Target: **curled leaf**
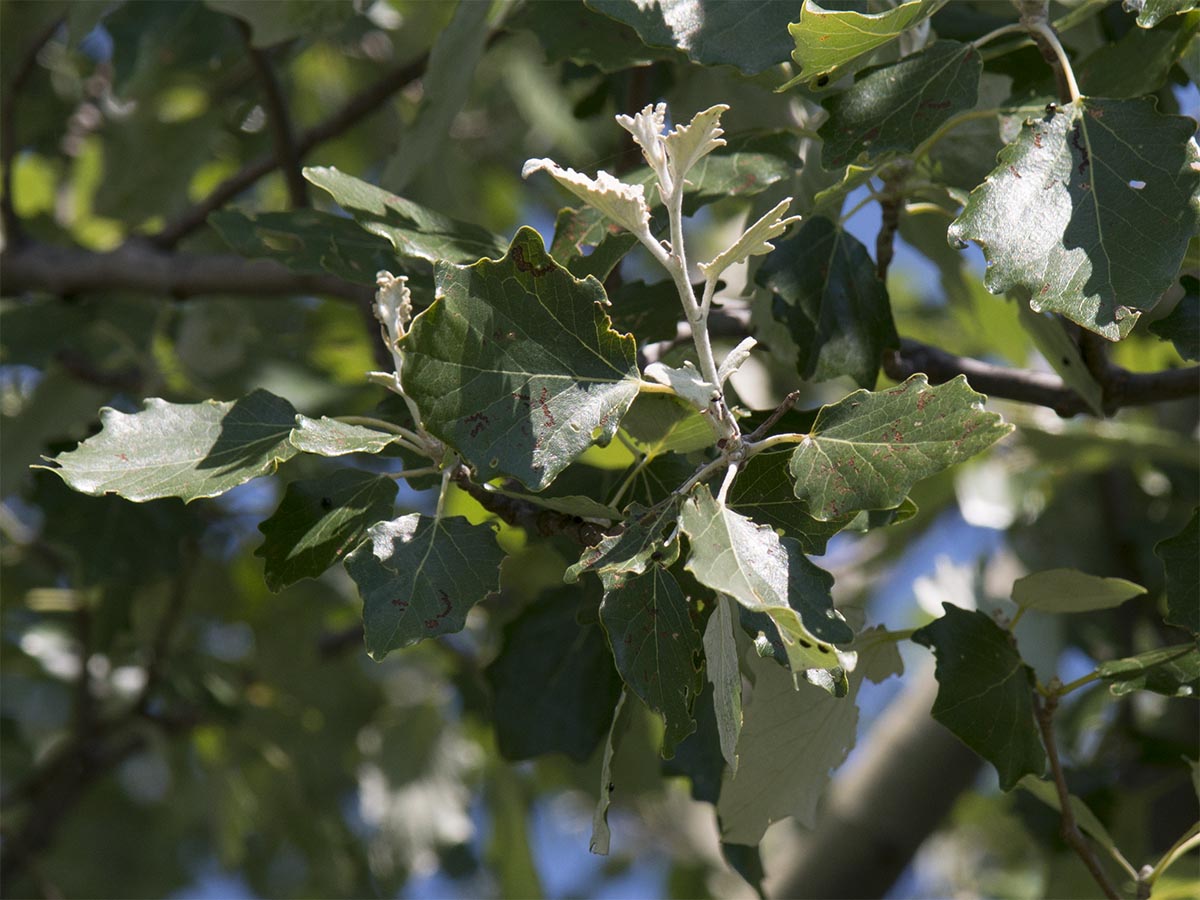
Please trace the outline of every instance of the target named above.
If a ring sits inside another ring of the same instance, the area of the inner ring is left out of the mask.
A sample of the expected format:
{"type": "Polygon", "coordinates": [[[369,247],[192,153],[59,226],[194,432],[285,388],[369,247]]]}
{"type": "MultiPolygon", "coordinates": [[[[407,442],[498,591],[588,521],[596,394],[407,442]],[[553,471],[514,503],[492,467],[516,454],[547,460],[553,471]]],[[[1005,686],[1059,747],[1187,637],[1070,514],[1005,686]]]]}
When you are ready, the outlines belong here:
{"type": "Polygon", "coordinates": [[[724,133],[719,123],[720,116],[730,108],[724,104],[718,104],[696,114],[688,125],[677,126],[662,139],[665,145],[673,184],[680,185],[688,172],[700,159],[726,143],[721,137],[724,133]]]}
{"type": "Polygon", "coordinates": [[[612,220],[646,241],[652,241],[649,228],[649,211],[645,198],[643,186],[625,184],[603,170],[598,171],[595,180],[570,168],[564,169],[551,159],[529,159],[522,168],[522,177],[527,178],[536,171],[545,170],[564,187],[612,220]]]}
{"type": "Polygon", "coordinates": [[[634,140],[642,149],[643,155],[650,167],[658,177],[661,186],[664,192],[670,192],[672,183],[662,133],[664,128],[667,109],[665,102],[654,106],[648,105],[632,116],[622,114],[615,117],[617,122],[631,134],[634,140]]]}
{"type": "Polygon", "coordinates": [[[707,279],[714,280],[729,266],[742,261],[753,255],[763,255],[771,252],[775,248],[768,241],[781,235],[789,225],[800,220],[799,216],[781,218],[793,200],[789,197],[782,201],[752,225],[728,248],[708,263],[700,263],[699,267],[707,279]]]}

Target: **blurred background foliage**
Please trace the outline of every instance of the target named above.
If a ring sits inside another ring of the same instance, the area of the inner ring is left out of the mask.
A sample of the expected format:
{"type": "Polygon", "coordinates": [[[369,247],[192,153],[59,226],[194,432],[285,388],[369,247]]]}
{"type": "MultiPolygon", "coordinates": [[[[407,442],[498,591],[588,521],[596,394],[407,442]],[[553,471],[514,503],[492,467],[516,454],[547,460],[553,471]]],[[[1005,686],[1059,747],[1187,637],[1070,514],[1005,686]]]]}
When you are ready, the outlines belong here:
{"type": "MultiPolygon", "coordinates": [[[[503,527],[503,591],[473,612],[463,633],[370,662],[356,633],[360,603],[341,567],[272,595],[264,585],[256,524],[275,508],[287,483],[344,463],[299,457],[278,475],[194,505],[84,497],[29,466],[95,432],[100,405],[133,412],[147,395],[184,403],[269,388],[312,417],[373,411],[382,392],[361,377],[377,365],[377,330],[357,305],[319,296],[173,296],[88,290],[66,296],[7,293],[0,310],[0,570],[3,683],[0,712],[4,853],[17,874],[2,885],[9,896],[736,897],[753,891],[720,857],[713,814],[657,756],[659,722],[642,709],[618,756],[612,856],[589,856],[587,835],[616,677],[584,594],[596,585],[560,586],[576,547],[503,527]],[[595,674],[569,720],[547,729],[533,698],[551,676],[547,661],[595,674]],[[512,763],[500,752],[550,747],[563,751],[512,763]]],[[[507,237],[527,223],[550,239],[562,196],[549,181],[521,182],[522,161],[545,155],[586,172],[636,163],[611,116],[663,99],[681,113],[727,102],[726,132],[805,128],[817,106],[802,91],[777,94],[778,70],[750,76],[643,45],[631,29],[579,4],[300,0],[72,3],[7,0],[0,5],[11,204],[28,238],[102,252],[149,239],[237,172],[274,152],[263,90],[247,47],[257,48],[273,69],[298,134],[317,126],[388,70],[413,64],[422,74],[305,156],[507,237]]],[[[984,457],[923,483],[913,494],[921,515],[890,528],[836,538],[822,562],[837,575],[837,601],[897,630],[926,624],[946,600],[990,610],[1023,572],[1065,565],[1146,585],[1149,596],[1107,612],[1077,617],[1025,616],[1017,632],[1025,657],[1064,679],[1161,642],[1162,567],[1152,548],[1185,524],[1198,494],[1195,402],[1127,409],[1106,421],[998,401],[1018,433],[984,457]]],[[[1075,791],[1099,813],[1131,860],[1162,852],[1195,818],[1196,704],[1142,693],[1117,701],[1098,688],[1070,696],[1060,725],[1075,791]]],[[[891,890],[891,897],[1090,897],[1095,887],[1057,834],[1058,817],[1023,793],[1001,794],[982,767],[891,890]]],[[[900,333],[966,356],[1044,368],[1011,302],[981,288],[982,259],[946,248],[944,215],[906,214],[888,288],[900,333]]],[[[805,214],[836,176],[811,162],[755,199],[723,199],[693,218],[697,257],[789,193],[805,214]]],[[[770,408],[797,383],[787,343],[764,321],[765,363],[748,365],[735,385],[747,407],[770,408]]],[[[946,143],[943,163],[969,190],[988,170],[1001,138],[992,127],[946,143]]],[[[1083,59],[1127,34],[1130,19],[1111,3],[1063,35],[1072,54],[1083,59]]],[[[1115,349],[1115,361],[1138,372],[1183,365],[1172,345],[1140,329],[1115,349]]],[[[869,747],[873,722],[930,658],[906,647],[907,676],[863,689],[860,737],[869,747]]],[[[249,213],[288,208],[289,186],[275,169],[224,207],[249,213]]],[[[1052,90],[1033,51],[1009,56],[998,96],[1052,90]]],[[[1156,88],[1160,108],[1196,113],[1197,89],[1179,65],[1156,88]]],[[[1008,4],[954,2],[933,23],[949,37],[961,17],[1012,19],[1008,4]]],[[[762,852],[769,876],[805,837],[788,821],[769,831],[762,852]]],[[[197,227],[177,247],[189,253],[229,253],[216,229],[197,227]]],[[[609,477],[629,460],[616,448],[589,455],[583,478],[609,477]]],[[[729,304],[761,319],[752,277],[726,285],[729,304]]],[[[1154,897],[1195,896],[1194,865],[1161,882],[1154,897]]],[[[872,251],[880,214],[869,204],[846,223],[872,251]]],[[[805,408],[842,397],[852,383],[802,384],[805,408]]],[[[431,493],[402,487],[397,508],[429,510],[431,493]]],[[[453,495],[450,509],[480,522],[489,516],[466,495],[453,495]]],[[[651,276],[636,252],[621,267],[626,282],[651,276]]],[[[429,272],[412,271],[420,295],[429,272]]]]}

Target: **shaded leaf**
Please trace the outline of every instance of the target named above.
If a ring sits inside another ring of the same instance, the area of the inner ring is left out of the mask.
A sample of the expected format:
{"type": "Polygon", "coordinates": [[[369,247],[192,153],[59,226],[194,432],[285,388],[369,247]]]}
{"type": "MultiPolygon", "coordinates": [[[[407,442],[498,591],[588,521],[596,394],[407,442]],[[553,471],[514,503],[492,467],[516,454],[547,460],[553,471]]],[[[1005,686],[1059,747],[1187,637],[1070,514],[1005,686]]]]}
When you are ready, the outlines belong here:
{"type": "Polygon", "coordinates": [[[622,420],[622,429],[645,454],[652,458],[668,452],[689,453],[712,445],[717,439],[707,417],[703,416],[697,409],[674,395],[652,394],[640,394],[622,420]]]}
{"type": "Polygon", "coordinates": [[[823,87],[866,63],[869,54],[900,36],[904,32],[930,16],[945,4],[946,0],[912,0],[880,13],[867,14],[850,11],[825,10],[812,0],[806,0],[798,21],[787,27],[795,45],[791,55],[800,68],[800,74],[782,87],[787,89],[804,80],[813,88],[823,87]]]}
{"type": "Polygon", "coordinates": [[[1146,588],[1120,578],[1105,578],[1089,575],[1073,569],[1061,568],[1033,573],[1017,580],[1013,586],[1012,599],[1021,609],[1031,609],[1049,613],[1071,613],[1113,608],[1128,600],[1146,593],[1146,588]]]}
{"type": "Polygon", "coordinates": [[[581,3],[542,3],[524,6],[504,24],[506,28],[527,29],[536,35],[550,61],[568,60],[583,65],[593,65],[604,73],[617,72],[631,67],[647,65],[658,59],[678,59],[674,49],[648,47],[633,29],[581,3]]]}
{"type": "Polygon", "coordinates": [[[677,746],[675,756],[662,762],[662,770],[665,775],[675,775],[687,777],[691,781],[690,794],[694,800],[715,805],[718,801],[723,773],[726,763],[723,757],[718,723],[714,709],[714,690],[711,682],[705,681],[701,692],[697,699],[693,710],[697,729],[677,746]]]}
{"type": "Polygon", "coordinates": [[[1186,292],[1169,315],[1150,324],[1149,331],[1158,337],[1172,342],[1180,356],[1189,360],[1200,360],[1200,281],[1189,275],[1180,278],[1180,282],[1186,292]]]}
{"type": "Polygon", "coordinates": [[[654,561],[669,564],[679,556],[678,540],[666,544],[667,529],[673,529],[679,518],[681,498],[672,497],[649,510],[635,503],[627,511],[623,529],[618,534],[607,536],[598,544],[584,551],[579,561],[567,569],[563,579],[569,583],[575,583],[581,574],[589,571],[603,577],[614,577],[624,575],[641,575],[654,561]]]}
{"type": "Polygon", "coordinates": [[[1035,719],[1033,693],[1036,680],[1032,669],[1022,661],[1009,633],[999,627],[986,613],[965,610],[944,602],[945,615],[913,633],[912,641],[934,650],[939,691],[932,711],[933,717],[997,769],[1002,790],[1009,791],[1026,775],[1041,776],[1047,761],[1035,719]]]}
{"type": "Polygon", "coordinates": [[[914,375],[897,387],[878,392],[857,391],[820,411],[811,431],[793,452],[790,464],[797,497],[806,502],[811,515],[826,522],[862,509],[889,509],[899,506],[915,483],[984,450],[1012,430],[998,415],[982,410],[983,397],[971,390],[962,376],[931,388],[923,374],[914,375]]]}
{"type": "Polygon", "coordinates": [[[408,646],[426,638],[458,632],[463,628],[469,609],[499,587],[499,566],[505,555],[496,543],[492,527],[471,524],[462,517],[435,519],[415,513],[371,526],[368,541],[346,557],[345,566],[364,600],[363,622],[367,653],[377,661],[393,650],[408,646]]]}
{"type": "MultiPolygon", "coordinates": [[[[1071,794],[1068,799],[1074,816],[1080,828],[1100,844],[1111,852],[1117,849],[1115,843],[1103,824],[1081,798],[1071,794]]],[[[1019,780],[1018,786],[1028,791],[1044,803],[1061,813],[1061,803],[1054,783],[1032,775],[1026,775],[1019,780]]]]}
{"type": "Polygon", "coordinates": [[[1126,336],[1143,309],[1152,307],[1176,277],[1189,240],[1197,228],[1197,207],[1193,198],[1200,184],[1200,167],[1192,169],[1199,157],[1191,137],[1195,124],[1191,119],[1157,113],[1154,99],[1106,100],[1088,98],[1025,122],[1018,137],[1001,152],[997,169],[971,195],[964,210],[947,231],[951,244],[973,240],[983,248],[989,266],[984,284],[995,294],[1020,285],[1031,292],[1030,308],[1057,312],[1112,341],[1126,336]]]}
{"type": "Polygon", "coordinates": [[[459,451],[487,479],[504,473],[539,491],[594,442],[613,438],[622,415],[636,397],[639,383],[634,340],[613,331],[603,305],[604,291],[595,280],[578,281],[546,254],[536,230],[521,228],[504,259],[460,267],[440,263],[436,273],[439,299],[416,318],[401,344],[403,386],[421,410],[424,427],[459,451]]]}
{"type": "Polygon", "coordinates": [[[616,703],[602,761],[599,797],[593,818],[593,829],[589,847],[591,852],[600,855],[607,855],[610,848],[611,835],[607,820],[607,815],[616,786],[612,779],[612,760],[620,740],[628,728],[630,712],[627,702],[628,691],[623,690],[616,703]]]}
{"type": "Polygon", "coordinates": [[[256,477],[269,474],[298,451],[288,440],[297,414],[289,402],[261,389],[239,400],[226,402],[210,400],[195,404],[174,404],[158,398],[146,399],[143,411],[129,415],[107,407],[100,410],[102,430],[73,449],[52,458],[57,467],[46,466],[74,489],[92,495],[112,493],[137,502],[175,495],[189,502],[198,498],[217,496],[256,477]]]}
{"type": "Polygon", "coordinates": [[[366,535],[368,527],[389,517],[393,509],[398,486],[394,480],[351,469],[341,469],[326,477],[292,482],[275,512],[258,526],[266,539],[254,553],[265,560],[264,576],[268,587],[275,592],[304,578],[315,578],[357,546],[366,535]]]}
{"type": "Polygon", "coordinates": [[[887,292],[864,245],[826,218],[815,217],[809,219],[767,259],[755,276],[756,282],[775,293],[774,316],[786,324],[797,346],[797,367],[804,379],[823,380],[847,374],[865,389],[874,387],[883,350],[899,346],[887,292]]]}
{"type": "Polygon", "coordinates": [[[600,583],[591,580],[580,587],[564,588],[545,594],[505,627],[500,654],[485,672],[494,696],[494,721],[499,752],[508,760],[528,759],[551,753],[562,753],[579,763],[587,760],[609,727],[611,711],[622,690],[602,628],[597,624],[580,624],[580,616],[589,613],[594,623],[600,583]]]}
{"type": "Polygon", "coordinates": [[[395,435],[362,426],[349,424],[324,416],[317,420],[298,414],[295,426],[289,438],[292,445],[299,451],[327,457],[334,457],[355,453],[379,453],[395,441],[395,435]]]}
{"type": "Polygon", "coordinates": [[[1100,677],[1109,683],[1111,693],[1117,697],[1139,690],[1145,690],[1173,697],[1200,698],[1200,648],[1193,642],[1153,650],[1130,657],[1101,663],[1097,668],[1100,677]]]}
{"type": "Polygon", "coordinates": [[[388,239],[401,256],[426,260],[432,262],[444,260],[453,263],[468,263],[487,257],[500,257],[504,252],[503,240],[479,226],[454,220],[339,171],[332,167],[308,167],[303,170],[304,177],[311,183],[325,191],[367,231],[388,239]]]}
{"type": "Polygon", "coordinates": [[[697,729],[691,710],[703,683],[698,664],[703,656],[702,638],[690,619],[688,600],[673,576],[661,565],[653,565],[640,576],[615,575],[605,579],[606,590],[600,608],[600,620],[607,634],[618,669],[627,686],[653,711],[662,716],[665,724],[662,755],[669,758],[674,755],[676,745],[697,729]]]}
{"type": "Polygon", "coordinates": [[[253,46],[264,48],[295,38],[334,31],[357,14],[355,5],[349,0],[205,0],[206,6],[243,20],[251,27],[253,46]]]}
{"type": "Polygon", "coordinates": [[[693,62],[708,66],[728,64],[747,74],[755,74],[787,60],[792,47],[784,28],[796,17],[801,3],[772,0],[744,0],[734,3],[705,0],[587,0],[586,5],[634,28],[645,44],[654,47],[676,48],[686,53],[693,62]]]}
{"type": "Polygon", "coordinates": [[[1103,389],[1085,363],[1078,343],[1067,331],[1067,327],[1063,320],[1048,313],[1034,312],[1028,305],[1028,291],[1020,290],[1020,296],[1014,298],[1017,305],[1019,321],[1030,336],[1038,350],[1066,384],[1078,393],[1096,416],[1103,417],[1103,389]]]}
{"type": "Polygon", "coordinates": [[[1167,623],[1189,629],[1193,634],[1200,633],[1200,538],[1200,509],[1194,511],[1189,521],[1178,534],[1156,544],[1154,553],[1163,561],[1166,579],[1167,623]]]}
{"type": "Polygon", "coordinates": [[[736,749],[742,725],[742,686],[730,601],[726,596],[718,594],[704,634],[703,641],[707,678],[712,687],[712,701],[721,754],[735,775],[738,763],[736,749]]]}
{"type": "Polygon", "coordinates": [[[972,108],[976,103],[982,64],[980,53],[971,45],[950,41],[937,41],[923,50],[892,64],[876,68],[858,78],[850,89],[823,102],[830,116],[818,132],[824,140],[822,164],[837,168],[863,157],[872,161],[891,153],[909,153],[954,115],[972,108]]]}
{"type": "Polygon", "coordinates": [[[847,672],[854,667],[854,655],[833,646],[853,640],[853,631],[833,609],[830,593],[834,578],[808,561],[795,540],[780,537],[772,530],[734,512],[714,499],[706,486],[700,486],[684,505],[680,522],[692,546],[686,568],[705,586],[732,597],[748,610],[767,615],[778,630],[792,671],[798,680],[808,668],[830,671],[835,688],[844,694],[847,672]]]}
{"type": "Polygon", "coordinates": [[[1200,12],[1172,17],[1159,27],[1151,29],[1132,28],[1115,42],[1103,44],[1076,65],[1075,70],[1081,90],[1089,96],[1112,98],[1131,98],[1154,93],[1168,80],[1171,69],[1184,54],[1190,42],[1200,28],[1200,12]]]}
{"type": "Polygon", "coordinates": [[[781,446],[758,453],[744,463],[728,494],[727,503],[729,508],[760,523],[783,531],[790,537],[796,539],[804,553],[820,555],[824,553],[829,539],[848,525],[849,517],[824,522],[809,516],[804,502],[796,498],[789,468],[792,447],[781,446]]]}
{"type": "Polygon", "coordinates": [[[635,335],[639,345],[653,342],[673,339],[677,335],[678,323],[683,316],[677,290],[672,282],[668,280],[651,284],[639,281],[623,284],[610,299],[612,304],[608,309],[615,329],[635,335]]]}

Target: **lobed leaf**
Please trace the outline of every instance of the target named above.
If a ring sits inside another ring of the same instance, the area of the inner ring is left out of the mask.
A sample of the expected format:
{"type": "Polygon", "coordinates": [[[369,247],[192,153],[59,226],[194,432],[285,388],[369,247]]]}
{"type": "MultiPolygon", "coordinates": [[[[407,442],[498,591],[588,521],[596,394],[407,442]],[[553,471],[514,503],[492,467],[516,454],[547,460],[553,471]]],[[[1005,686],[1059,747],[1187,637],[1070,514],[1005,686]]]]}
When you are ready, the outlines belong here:
{"type": "Polygon", "coordinates": [[[673,496],[649,510],[635,503],[629,507],[623,529],[619,533],[607,536],[598,544],[584,551],[578,562],[569,567],[563,578],[569,583],[577,582],[581,574],[589,571],[606,578],[627,575],[642,575],[652,563],[664,562],[668,565],[678,558],[679,550],[678,540],[667,541],[666,531],[675,526],[679,518],[681,498],[673,496]]]}
{"type": "Polygon", "coordinates": [[[779,237],[792,224],[801,220],[799,216],[783,217],[793,199],[789,197],[784,199],[750,226],[728,247],[707,263],[702,263],[698,266],[707,279],[712,280],[716,278],[730,266],[744,261],[751,256],[768,254],[776,248],[769,241],[779,237]]]}
{"type": "Polygon", "coordinates": [[[176,404],[157,398],[146,399],[143,410],[129,415],[108,407],[100,409],[101,431],[72,449],[53,458],[54,467],[44,465],[77,491],[93,495],[112,493],[136,502],[165,497],[179,497],[186,501],[217,496],[256,477],[273,473],[279,464],[291,458],[298,450],[288,441],[297,415],[290,402],[260,389],[236,401],[223,402],[210,400],[195,404],[176,404]]]}
{"type": "Polygon", "coordinates": [[[970,389],[963,375],[941,385],[930,387],[924,374],[916,374],[897,387],[878,392],[857,391],[820,411],[811,431],[793,452],[789,468],[795,480],[795,495],[806,503],[810,514],[823,522],[839,518],[859,510],[888,509],[899,506],[915,483],[984,450],[1013,429],[996,415],[982,410],[983,397],[970,389]]]}
{"type": "Polygon", "coordinates": [[[1200,508],[1193,511],[1189,521],[1178,534],[1156,544],[1154,552],[1163,562],[1166,579],[1166,622],[1189,630],[1194,634],[1200,633],[1200,567],[1200,508]]]}
{"type": "Polygon", "coordinates": [[[1185,293],[1170,314],[1152,323],[1149,327],[1149,331],[1161,339],[1171,341],[1182,358],[1190,360],[1200,360],[1200,281],[1191,276],[1184,276],[1179,279],[1185,293]]]}

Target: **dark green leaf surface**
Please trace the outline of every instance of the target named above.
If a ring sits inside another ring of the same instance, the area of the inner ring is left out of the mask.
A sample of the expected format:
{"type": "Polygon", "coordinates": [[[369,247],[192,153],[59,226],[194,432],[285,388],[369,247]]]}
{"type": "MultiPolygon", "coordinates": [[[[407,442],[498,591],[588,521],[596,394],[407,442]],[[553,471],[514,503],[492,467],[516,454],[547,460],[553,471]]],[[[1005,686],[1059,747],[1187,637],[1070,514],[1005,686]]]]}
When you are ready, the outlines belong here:
{"type": "Polygon", "coordinates": [[[505,23],[506,28],[527,29],[536,35],[550,61],[569,60],[577,64],[594,66],[603,72],[616,72],[636,66],[643,66],[660,59],[680,59],[673,48],[652,48],[647,46],[633,29],[581,3],[532,3],[522,7],[505,23]]]}
{"type": "Polygon", "coordinates": [[[793,452],[790,464],[797,497],[806,502],[810,515],[827,522],[863,509],[889,509],[899,506],[916,482],[983,451],[1013,429],[996,415],[982,410],[983,397],[970,389],[963,375],[933,388],[920,373],[897,387],[874,393],[860,390],[821,410],[810,433],[793,452]]]}
{"type": "Polygon", "coordinates": [[[1101,678],[1108,682],[1113,695],[1121,696],[1140,689],[1173,697],[1200,698],[1200,649],[1193,643],[1160,648],[1130,657],[1103,663],[1096,668],[1101,678]]]}
{"type": "Polygon", "coordinates": [[[185,502],[221,494],[256,477],[269,474],[298,451],[288,440],[297,413],[288,401],[260,389],[239,400],[226,402],[210,400],[195,404],[174,404],[158,398],[146,399],[143,411],[129,415],[107,407],[100,410],[101,432],[53,459],[56,467],[47,467],[74,489],[93,495],[112,493],[137,502],[164,497],[181,497],[185,502]]]}
{"type": "MultiPolygon", "coordinates": [[[[1072,794],[1069,797],[1069,803],[1079,827],[1090,836],[1111,852],[1117,849],[1115,842],[1094,812],[1078,797],[1072,794]]],[[[1028,791],[1044,803],[1057,811],[1061,812],[1061,802],[1059,798],[1057,788],[1053,782],[1030,775],[1026,775],[1019,780],[1018,786],[1028,791]]]]}
{"type": "Polygon", "coordinates": [[[831,595],[833,577],[807,560],[796,541],[778,536],[771,528],[754,523],[715,500],[706,486],[699,487],[684,505],[680,521],[692,547],[687,567],[703,585],[730,596],[752,612],[767,614],[778,630],[792,671],[798,679],[808,668],[830,671],[835,682],[845,683],[845,672],[853,666],[852,657],[833,645],[852,641],[854,631],[833,611],[831,595]]]}
{"type": "Polygon", "coordinates": [[[289,439],[293,446],[299,451],[327,457],[333,457],[356,453],[378,454],[395,440],[395,435],[362,426],[349,424],[324,416],[318,420],[299,415],[289,439]]]}
{"type": "Polygon", "coordinates": [[[826,521],[817,520],[807,513],[805,503],[795,497],[789,465],[793,449],[787,445],[762,451],[745,462],[729,492],[727,499],[728,508],[757,522],[785,532],[788,536],[797,540],[804,553],[818,555],[824,554],[830,538],[848,525],[849,517],[826,521]]]}
{"type": "Polygon", "coordinates": [[[742,725],[742,686],[730,599],[718,593],[715,606],[708,620],[703,639],[707,678],[712,686],[712,701],[721,754],[734,774],[737,770],[736,748],[742,725]]]}
{"type": "Polygon", "coordinates": [[[703,656],[702,638],[691,621],[687,598],[673,576],[661,566],[653,565],[641,576],[615,576],[606,580],[606,590],[600,609],[600,619],[608,636],[618,670],[626,684],[650,709],[662,716],[665,724],[662,751],[664,757],[673,757],[676,745],[697,729],[691,709],[702,686],[699,664],[703,656]]]}
{"type": "Polygon", "coordinates": [[[1157,544],[1154,552],[1163,562],[1166,578],[1167,622],[1190,630],[1193,634],[1200,633],[1200,510],[1196,510],[1187,524],[1180,533],[1157,544]]]}
{"type": "Polygon", "coordinates": [[[393,650],[408,646],[426,638],[461,631],[471,607],[499,588],[499,566],[504,557],[490,526],[472,525],[462,517],[449,517],[438,520],[415,513],[390,521],[380,522],[368,529],[368,541],[346,557],[345,568],[357,585],[364,602],[363,622],[367,653],[377,661],[393,650]]]}
{"type": "Polygon", "coordinates": [[[1012,599],[1021,609],[1031,609],[1049,613],[1068,613],[1085,612],[1116,607],[1128,600],[1146,593],[1146,588],[1120,578],[1102,578],[1071,569],[1060,568],[1033,573],[1017,580],[1013,586],[1012,599]]]}
{"type": "Polygon", "coordinates": [[[708,418],[697,411],[695,407],[678,397],[665,394],[640,394],[622,420],[622,428],[643,453],[652,458],[668,452],[688,453],[711,446],[717,439],[708,418]]]}
{"type": "Polygon", "coordinates": [[[692,61],[704,65],[730,64],[747,74],[755,74],[787,60],[792,46],[785,29],[798,13],[802,3],[776,0],[743,0],[733,3],[722,0],[664,0],[651,4],[629,0],[587,0],[587,5],[633,27],[647,46],[676,48],[684,51],[692,61]]]}
{"type": "Polygon", "coordinates": [[[723,772],[727,763],[723,757],[714,704],[712,683],[705,682],[701,693],[697,699],[693,710],[698,729],[679,744],[674,757],[662,763],[662,774],[685,776],[691,781],[690,793],[694,800],[715,805],[718,801],[723,772]]]}
{"type": "Polygon", "coordinates": [[[476,225],[459,222],[329,167],[308,167],[303,170],[305,179],[330,194],[368,232],[387,238],[401,256],[426,260],[431,262],[443,260],[454,263],[470,263],[485,257],[500,257],[504,252],[504,244],[499,237],[476,225]]]}
{"type": "Polygon", "coordinates": [[[1137,24],[1143,28],[1152,28],[1158,25],[1161,21],[1169,16],[1185,13],[1197,7],[1197,0],[1130,0],[1129,7],[1137,11],[1137,24]]]}
{"type": "Polygon", "coordinates": [[[1184,276],[1179,280],[1185,290],[1184,295],[1169,315],[1152,323],[1149,327],[1149,331],[1158,337],[1172,342],[1180,356],[1189,360],[1200,360],[1200,281],[1191,276],[1184,276]]]}
{"type": "Polygon", "coordinates": [[[818,130],[825,142],[822,153],[822,164],[832,168],[840,167],[863,156],[872,162],[887,154],[911,152],[949,118],[975,106],[983,61],[972,45],[949,41],[938,41],[925,49],[896,63],[875,69],[859,77],[850,89],[823,103],[830,117],[818,130]]]}
{"type": "Polygon", "coordinates": [[[1154,29],[1132,28],[1114,43],[1103,44],[1075,66],[1075,70],[1081,90],[1088,96],[1111,98],[1130,98],[1154,93],[1167,81],[1171,69],[1185,52],[1190,42],[1200,28],[1200,12],[1174,17],[1154,29]]]}
{"type": "Polygon", "coordinates": [[[791,56],[800,68],[800,75],[784,86],[790,87],[801,81],[807,81],[811,87],[822,88],[864,64],[866,55],[892,41],[905,31],[930,16],[945,4],[946,0],[911,0],[886,11],[872,14],[824,9],[812,0],[806,0],[798,22],[787,26],[795,46],[791,56]]]}
{"type": "Polygon", "coordinates": [[[613,777],[612,761],[621,739],[628,727],[631,711],[628,701],[628,691],[623,690],[617,701],[602,760],[599,796],[593,819],[593,829],[589,847],[592,853],[600,855],[607,855],[610,848],[611,835],[607,819],[607,815],[616,786],[613,777]]]}
{"type": "Polygon", "coordinates": [[[678,292],[670,280],[649,284],[639,281],[623,284],[610,299],[612,304],[607,310],[613,321],[613,327],[619,331],[632,333],[640,344],[673,339],[677,334],[677,325],[683,315],[680,305],[678,292]]]}
{"type": "Polygon", "coordinates": [[[1195,145],[1189,140],[1196,125],[1191,119],[1157,113],[1154,99],[1102,100],[1087,98],[1026,122],[1016,140],[1002,151],[997,169],[972,194],[961,215],[948,228],[950,242],[976,241],[984,250],[989,266],[984,283],[995,294],[1019,285],[1030,291],[1032,309],[1056,312],[1112,341],[1126,336],[1143,309],[1151,308],[1176,277],[1189,240],[1197,229],[1196,191],[1200,186],[1195,145]]]}
{"type": "Polygon", "coordinates": [[[580,617],[589,613],[595,623],[600,583],[591,579],[583,585],[549,592],[526,609],[504,629],[501,653],[485,672],[494,696],[494,719],[500,753],[508,760],[524,760],[551,753],[562,753],[579,763],[587,760],[609,728],[612,710],[621,692],[621,682],[603,631],[598,624],[580,624],[580,617]]]}
{"type": "Polygon", "coordinates": [[[275,512],[258,526],[266,539],[254,553],[265,560],[264,577],[269,588],[275,592],[303,578],[316,578],[360,543],[370,526],[389,517],[392,512],[398,487],[394,480],[351,469],[341,469],[326,477],[292,482],[275,512]]]}
{"type": "Polygon", "coordinates": [[[629,507],[624,527],[618,534],[607,536],[598,544],[584,551],[578,562],[567,569],[563,579],[572,584],[585,572],[592,572],[600,576],[639,575],[645,572],[655,554],[659,557],[653,561],[669,563],[678,557],[679,547],[677,540],[666,546],[665,539],[678,521],[681,501],[677,496],[650,509],[634,504],[629,507]]]}
{"type": "Polygon", "coordinates": [[[873,388],[884,348],[898,347],[899,341],[892,318],[887,292],[865,247],[827,218],[808,218],[793,236],[781,242],[759,270],[755,281],[776,294],[775,317],[786,324],[798,348],[797,362],[800,375],[807,380],[825,380],[842,375],[850,375],[860,387],[873,388]]]}
{"type": "Polygon", "coordinates": [[[579,281],[547,255],[536,231],[522,227],[502,261],[482,260],[469,268],[440,263],[436,275],[439,300],[417,317],[402,342],[404,387],[420,408],[424,427],[459,451],[487,479],[503,474],[515,477],[532,490],[541,490],[594,442],[611,440],[624,413],[639,392],[634,339],[614,333],[602,304],[605,292],[595,280],[579,281]]]}
{"type": "Polygon", "coordinates": [[[349,0],[204,0],[207,6],[245,21],[251,28],[253,46],[266,48],[291,39],[334,31],[356,15],[356,6],[349,0]]]}
{"type": "Polygon", "coordinates": [[[395,269],[397,260],[391,245],[383,237],[369,233],[352,220],[311,209],[298,209],[293,211],[260,213],[252,216],[235,210],[221,210],[210,215],[208,221],[234,250],[245,257],[274,259],[296,272],[308,274],[326,272],[355,283],[374,285],[377,272],[383,269],[395,269]]]}
{"type": "Polygon", "coordinates": [[[1037,727],[1033,705],[1034,673],[1022,660],[1008,632],[1000,628],[987,614],[977,611],[966,611],[946,602],[944,616],[914,633],[912,640],[935,651],[936,675],[940,688],[932,711],[933,717],[997,769],[1002,790],[1011,790],[1025,774],[1040,777],[1045,768],[1046,758],[1037,727]]]}

